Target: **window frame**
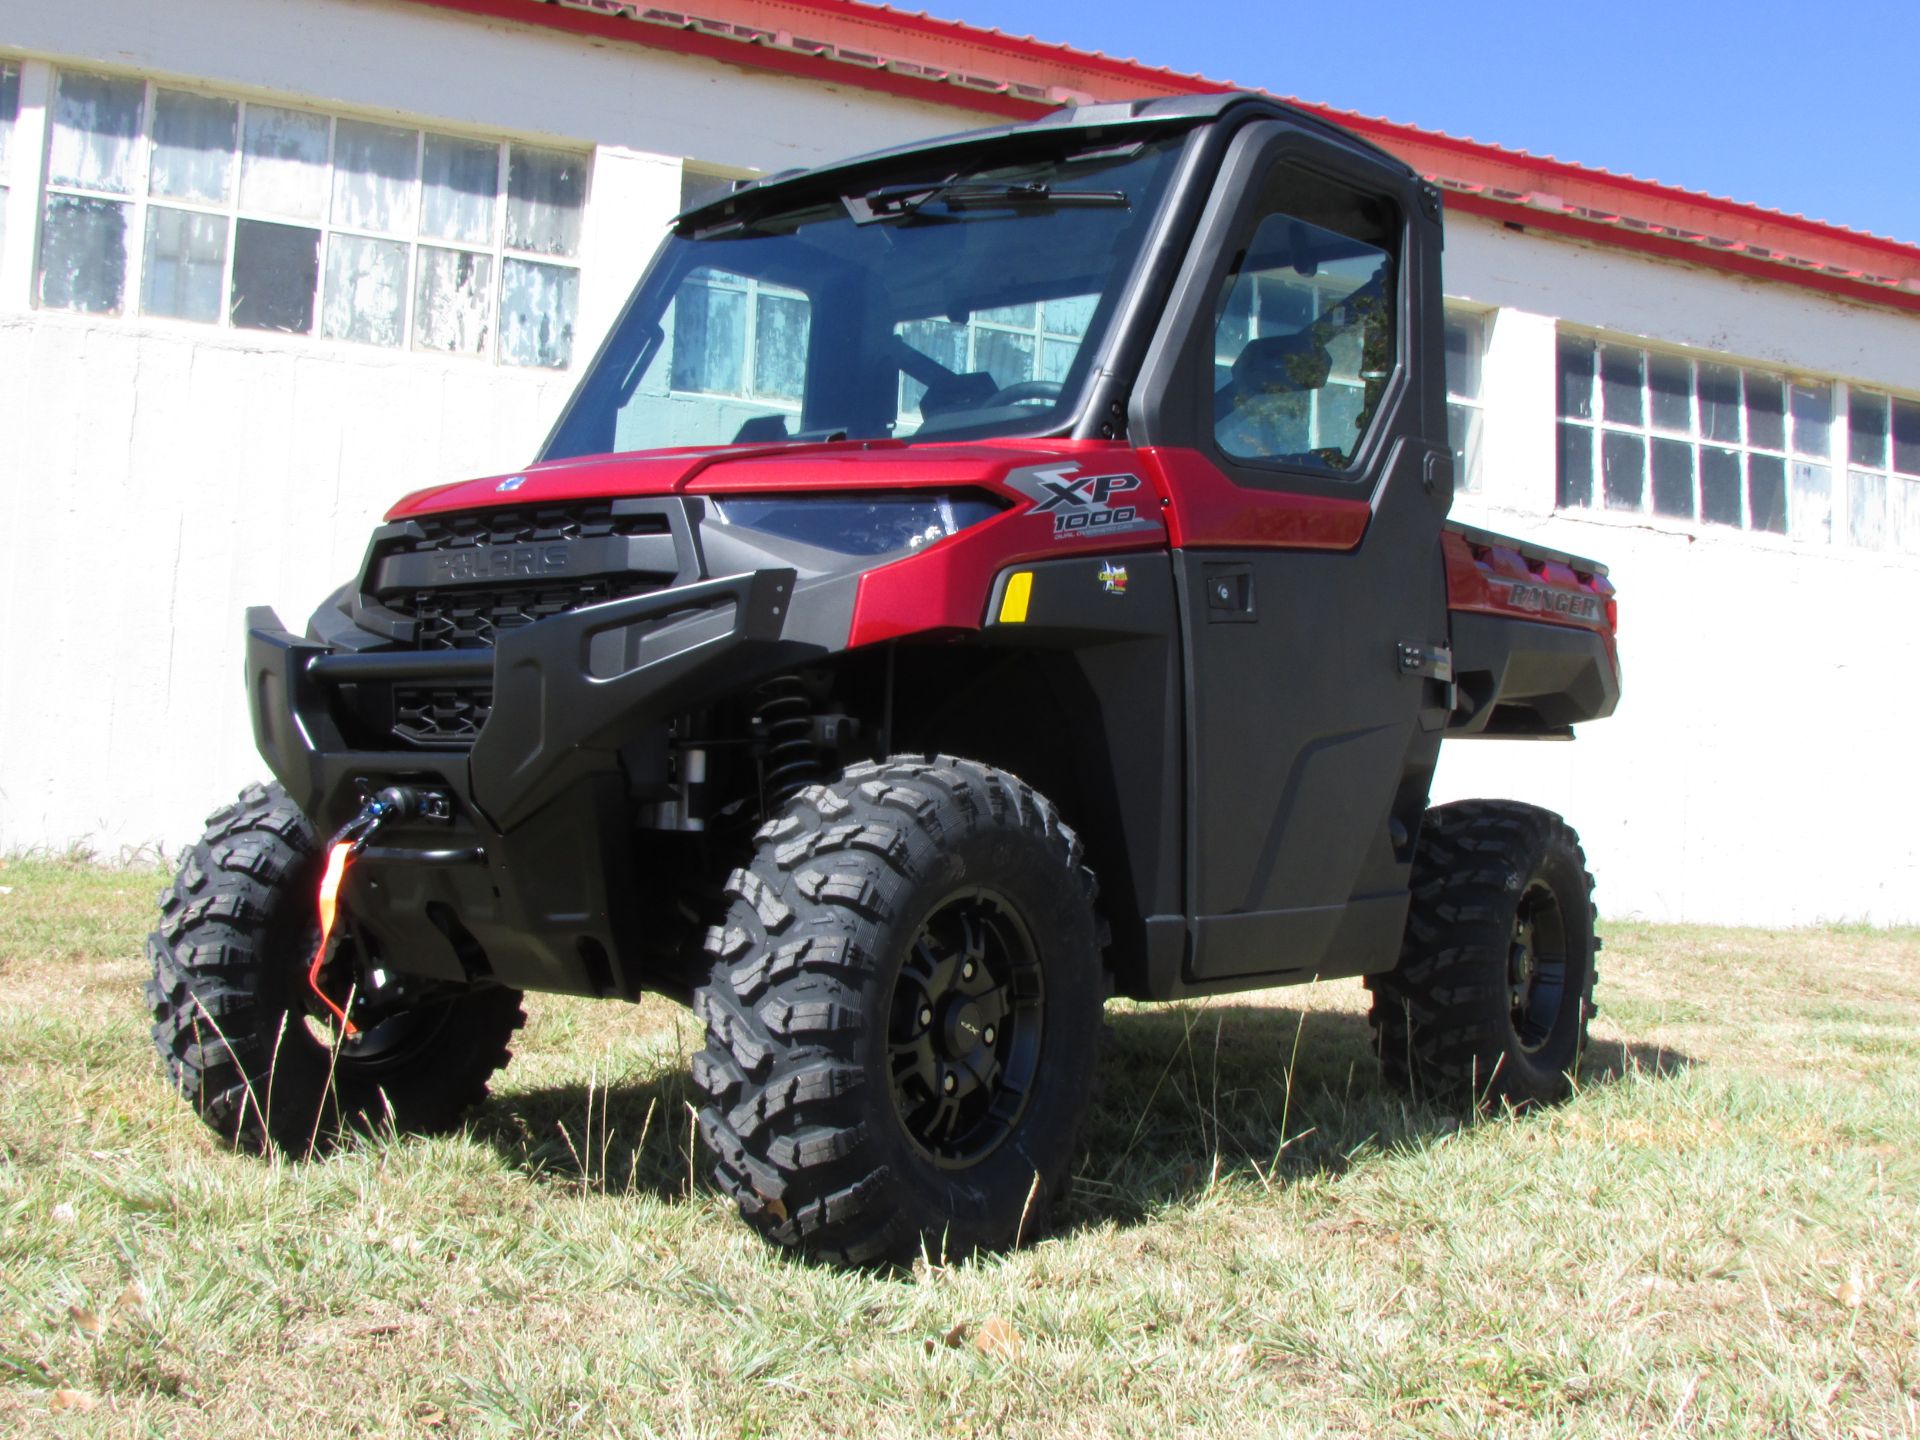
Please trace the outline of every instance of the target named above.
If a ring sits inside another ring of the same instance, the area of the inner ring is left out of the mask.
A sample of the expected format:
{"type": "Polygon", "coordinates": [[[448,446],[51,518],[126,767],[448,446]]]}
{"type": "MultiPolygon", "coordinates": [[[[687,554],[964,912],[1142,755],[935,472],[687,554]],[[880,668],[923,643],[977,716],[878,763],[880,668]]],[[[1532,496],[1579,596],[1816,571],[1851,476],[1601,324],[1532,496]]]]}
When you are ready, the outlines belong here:
{"type": "MultiPolygon", "coordinates": [[[[0,150],[0,275],[6,273],[5,255],[9,236],[15,231],[9,223],[13,194],[20,186],[15,174],[21,167],[18,157],[23,147],[19,113],[26,108],[24,93],[27,87],[27,60],[0,53],[0,89],[5,89],[7,77],[11,74],[12,113],[0,117],[7,137],[5,148],[0,150]]],[[[21,243],[16,235],[12,243],[21,243]]]]}
{"type": "MultiPolygon", "coordinates": [[[[1846,506],[1845,529],[1848,543],[1858,548],[1920,556],[1920,453],[1911,460],[1912,469],[1901,467],[1896,425],[1900,406],[1913,410],[1916,426],[1920,426],[1920,397],[1909,397],[1876,386],[1844,386],[1846,506]],[[1882,434],[1882,458],[1878,464],[1858,460],[1852,419],[1855,397],[1876,399],[1886,407],[1886,424],[1882,434]],[[1882,491],[1880,544],[1862,541],[1855,530],[1856,488],[1863,481],[1879,481],[1882,491]]],[[[1836,517],[1835,531],[1843,527],[1836,517]]]]}
{"type": "Polygon", "coordinates": [[[1485,397],[1485,364],[1490,335],[1499,311],[1447,301],[1443,309],[1443,348],[1442,365],[1446,386],[1446,405],[1450,448],[1454,455],[1454,487],[1457,494],[1477,497],[1483,493],[1485,476],[1484,453],[1488,426],[1485,397]],[[1455,391],[1445,363],[1445,338],[1458,325],[1466,331],[1473,349],[1474,394],[1455,391]],[[1460,451],[1452,448],[1452,421],[1456,409],[1469,419],[1466,443],[1460,451]]]}
{"type": "Polygon", "coordinates": [[[28,307],[37,311],[77,313],[98,320],[181,327],[233,337],[273,336],[534,372],[571,373],[581,361],[578,339],[587,209],[591,202],[593,159],[592,147],[580,150],[414,120],[322,108],[296,96],[251,94],[111,68],[44,62],[45,88],[33,209],[35,224],[25,263],[28,307]],[[127,209],[126,262],[118,308],[109,312],[43,304],[41,262],[47,204],[57,194],[114,203],[127,209]],[[63,73],[141,83],[141,108],[125,193],[55,181],[50,171],[60,82],[63,73]],[[234,324],[233,278],[242,221],[313,230],[318,236],[310,329],[300,331],[234,324]],[[295,112],[325,120],[327,139],[319,180],[320,213],[317,218],[298,217],[246,205],[242,199],[247,117],[253,107],[295,112]],[[234,138],[225,197],[220,202],[151,194],[158,98],[162,91],[218,101],[234,107],[234,138]],[[146,310],[148,218],[157,210],[218,217],[226,227],[219,304],[211,321],[146,310]],[[412,132],[411,218],[407,225],[387,232],[334,219],[339,132],[342,122],[412,132]],[[399,335],[394,343],[327,334],[328,276],[336,237],[405,247],[399,335]],[[573,156],[583,168],[580,235],[570,254],[543,253],[509,245],[510,173],[515,149],[573,156]],[[488,238],[485,242],[441,238],[424,232],[425,152],[429,136],[492,146],[496,156],[488,238]],[[514,261],[572,273],[574,327],[564,365],[509,359],[503,321],[507,266],[514,261]],[[430,249],[479,256],[490,266],[484,315],[487,339],[477,351],[422,345],[418,312],[423,251],[430,249]]]}
{"type": "MultiPolygon", "coordinates": [[[[1920,400],[1877,386],[1855,385],[1842,378],[1673,345],[1562,321],[1556,325],[1554,425],[1557,440],[1554,514],[1646,525],[1694,535],[1736,535],[1763,543],[1829,548],[1842,546],[1875,553],[1919,553],[1920,539],[1909,538],[1889,520],[1872,540],[1857,539],[1852,526],[1853,471],[1910,479],[1920,486],[1920,477],[1851,464],[1850,410],[1855,391],[1920,407],[1920,400]],[[1693,449],[1693,516],[1668,515],[1654,508],[1652,445],[1655,440],[1683,441],[1693,449]],[[1641,503],[1634,507],[1606,505],[1601,436],[1608,431],[1637,437],[1645,447],[1641,503]],[[1606,419],[1600,353],[1608,346],[1640,354],[1641,419],[1636,423],[1606,419]],[[1736,452],[1741,458],[1741,520],[1738,525],[1704,519],[1705,472],[1702,454],[1708,448],[1736,452]],[[1730,440],[1706,434],[1699,373],[1703,366],[1733,371],[1740,375],[1740,439],[1730,440]],[[1685,432],[1653,423],[1650,361],[1657,359],[1685,361],[1690,365],[1689,428],[1685,432]],[[1758,456],[1781,465],[1781,529],[1754,527],[1752,458],[1758,456]],[[1777,446],[1754,440],[1748,398],[1749,375],[1781,386],[1781,437],[1777,446]],[[1562,354],[1568,340],[1595,347],[1585,417],[1566,414],[1562,354]],[[1565,458],[1560,441],[1569,428],[1589,432],[1591,492],[1587,504],[1565,502],[1565,458]],[[1798,443],[1794,396],[1823,389],[1829,398],[1824,449],[1798,443]],[[1802,521],[1795,514],[1806,468],[1825,471],[1824,519],[1802,521]]],[[[1920,516],[1919,499],[1908,513],[1920,516]]]]}

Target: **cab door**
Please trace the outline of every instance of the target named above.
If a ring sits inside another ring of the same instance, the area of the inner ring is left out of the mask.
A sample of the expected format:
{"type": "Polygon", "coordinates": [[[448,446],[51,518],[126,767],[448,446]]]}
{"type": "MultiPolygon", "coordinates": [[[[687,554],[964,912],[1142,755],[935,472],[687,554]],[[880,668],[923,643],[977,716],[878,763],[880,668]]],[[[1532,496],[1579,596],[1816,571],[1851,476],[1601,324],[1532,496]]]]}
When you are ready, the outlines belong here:
{"type": "Polygon", "coordinates": [[[1186,954],[1180,989],[1231,988],[1270,979],[1364,973],[1392,965],[1404,922],[1411,855],[1448,707],[1445,590],[1439,535],[1452,488],[1440,370],[1439,215],[1433,191],[1398,163],[1341,133],[1278,117],[1249,123],[1234,137],[1130,405],[1130,431],[1162,474],[1177,579],[1186,670],[1186,954]]]}

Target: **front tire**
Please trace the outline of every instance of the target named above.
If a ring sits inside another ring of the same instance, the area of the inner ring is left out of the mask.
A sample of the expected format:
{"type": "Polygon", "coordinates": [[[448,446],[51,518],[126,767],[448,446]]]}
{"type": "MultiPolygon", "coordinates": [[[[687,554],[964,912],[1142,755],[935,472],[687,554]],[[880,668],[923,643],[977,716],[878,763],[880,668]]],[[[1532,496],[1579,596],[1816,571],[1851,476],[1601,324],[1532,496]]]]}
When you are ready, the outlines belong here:
{"type": "Polygon", "coordinates": [[[236,1148],[258,1152],[273,1146],[299,1156],[345,1129],[391,1124],[402,1132],[436,1132],[450,1128],[486,1095],[486,1081],[509,1060],[508,1039],[524,1019],[520,991],[499,987],[458,992],[379,1012],[360,1037],[336,1043],[305,975],[318,941],[316,893],[324,861],[322,841],[280,786],[253,785],[211,817],[202,839],[186,852],[174,881],[161,894],[161,926],[146,942],[154,974],[146,989],[154,1040],[170,1081],[207,1124],[236,1148]]]}
{"type": "Polygon", "coordinates": [[[1551,811],[1515,802],[1475,800],[1432,808],[1424,819],[1413,866],[1412,897],[1401,957],[1393,972],[1368,977],[1374,1047],[1389,1081],[1416,1095],[1452,1104],[1524,1106],[1565,1100],[1586,1044],[1599,943],[1594,934],[1593,885],[1576,833],[1551,811]]]}
{"type": "Polygon", "coordinates": [[[956,758],[893,757],[804,790],[758,833],[753,861],[728,881],[729,914],[706,940],[712,973],[695,1001],[709,1037],[693,1073],[708,1102],[699,1115],[718,1185],[765,1239],[843,1264],[863,1264],[1004,1248],[1038,1232],[1067,1181],[1095,1067],[1104,992],[1090,873],[1081,864],[1081,845],[1050,802],[1007,773],[956,758]]]}

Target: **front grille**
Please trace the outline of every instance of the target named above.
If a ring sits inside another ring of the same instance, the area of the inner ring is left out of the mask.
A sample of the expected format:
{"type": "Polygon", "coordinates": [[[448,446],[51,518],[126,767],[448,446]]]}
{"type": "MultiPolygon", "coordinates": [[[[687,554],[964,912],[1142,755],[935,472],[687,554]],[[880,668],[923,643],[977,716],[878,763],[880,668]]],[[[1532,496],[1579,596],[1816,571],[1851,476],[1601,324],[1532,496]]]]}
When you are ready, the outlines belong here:
{"type": "Polygon", "coordinates": [[[383,598],[383,603],[416,621],[414,648],[423,650],[493,647],[499,634],[577,608],[651,590],[651,584],[619,585],[600,580],[564,587],[427,590],[383,598]]]}
{"type": "Polygon", "coordinates": [[[552,507],[427,516],[407,522],[377,544],[367,574],[369,598],[394,617],[412,624],[393,633],[411,648],[428,651],[493,647],[501,633],[588,605],[650,592],[675,581],[675,554],[666,507],[641,508],[633,502],[608,501],[552,507]],[[569,577],[549,570],[602,568],[586,562],[614,545],[616,554],[628,553],[618,541],[659,536],[649,568],[569,577]],[[383,568],[426,578],[422,570],[434,571],[432,585],[380,585],[383,568]],[[432,563],[411,560],[382,567],[395,556],[436,556],[432,563]]]}
{"type": "Polygon", "coordinates": [[[414,688],[396,685],[393,697],[394,735],[413,743],[428,746],[471,746],[491,711],[492,687],[476,685],[453,688],[414,688]]]}
{"type": "Polygon", "coordinates": [[[492,545],[530,544],[614,536],[636,536],[668,533],[669,525],[664,509],[616,514],[613,501],[529,509],[517,509],[419,517],[409,523],[421,532],[420,537],[399,541],[392,548],[416,553],[492,545]]]}
{"type": "MultiPolygon", "coordinates": [[[[427,516],[397,523],[378,533],[363,577],[357,623],[402,648],[427,652],[492,649],[503,634],[579,608],[656,591],[693,577],[690,545],[676,535],[673,516],[678,500],[617,500],[427,516]]],[[[464,749],[474,744],[492,709],[493,689],[488,681],[364,685],[346,702],[375,737],[385,732],[408,746],[464,749]]]]}

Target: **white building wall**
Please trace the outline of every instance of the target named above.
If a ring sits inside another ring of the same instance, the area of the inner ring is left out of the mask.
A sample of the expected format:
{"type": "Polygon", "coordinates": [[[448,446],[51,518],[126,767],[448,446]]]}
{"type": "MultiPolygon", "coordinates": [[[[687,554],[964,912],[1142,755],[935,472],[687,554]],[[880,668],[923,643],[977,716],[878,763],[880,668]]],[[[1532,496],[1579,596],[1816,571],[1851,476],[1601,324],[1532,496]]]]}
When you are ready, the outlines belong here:
{"type": "MultiPolygon", "coordinates": [[[[0,799],[0,848],[85,841],[104,853],[191,838],[205,810],[258,773],[238,686],[240,610],[269,602],[294,626],[355,567],[377,515],[405,490],[524,463],[564,397],[572,376],[188,325],[38,312],[27,305],[35,185],[31,117],[24,114],[14,169],[16,200],[0,277],[0,799]]],[[[1911,559],[1582,513],[1554,514],[1554,318],[1772,366],[1920,392],[1916,321],[1796,290],[1539,237],[1456,216],[1447,251],[1448,293],[1495,311],[1484,367],[1485,487],[1458,507],[1460,517],[1608,561],[1620,590],[1627,691],[1620,713],[1567,746],[1474,741],[1447,746],[1436,797],[1505,793],[1561,808],[1586,836],[1605,914],[1778,923],[1831,919],[1920,920],[1920,882],[1905,756],[1917,654],[1903,617],[1918,565],[1911,559]]],[[[85,6],[10,7],[0,19],[0,53],[118,70],[374,117],[593,149],[576,365],[586,359],[677,207],[682,156],[724,169],[776,169],[979,123],[970,113],[456,16],[390,0],[197,0],[187,7],[95,0],[85,6]]]]}
{"type": "Polygon", "coordinates": [[[1531,800],[1563,811],[1585,839],[1603,915],[1766,924],[1920,921],[1920,846],[1910,815],[1920,795],[1911,760],[1920,650],[1910,618],[1920,559],[1847,544],[1810,545],[1719,528],[1591,511],[1555,512],[1555,312],[1570,323],[1794,372],[1920,392],[1920,324],[1912,318],[1691,267],[1515,233],[1497,224],[1456,216],[1448,223],[1448,294],[1497,308],[1482,371],[1487,431],[1482,495],[1461,497],[1456,517],[1607,563],[1618,592],[1626,695],[1616,716],[1581,729],[1573,745],[1481,740],[1444,746],[1435,800],[1481,795],[1531,800]]]}
{"type": "Polygon", "coordinates": [[[402,493],[447,480],[508,470],[529,460],[572,385],[572,374],[135,317],[107,319],[30,308],[40,104],[49,60],[357,115],[593,149],[574,368],[584,365],[678,209],[683,156],[723,170],[775,170],[978,123],[969,113],[684,60],[382,0],[197,0],[189,6],[94,0],[85,5],[8,6],[0,16],[0,57],[29,60],[13,157],[13,201],[0,273],[0,763],[0,849],[81,843],[107,855],[190,840],[207,810],[259,773],[239,685],[242,609],[271,603],[294,628],[359,565],[370,529],[402,493]]]}

